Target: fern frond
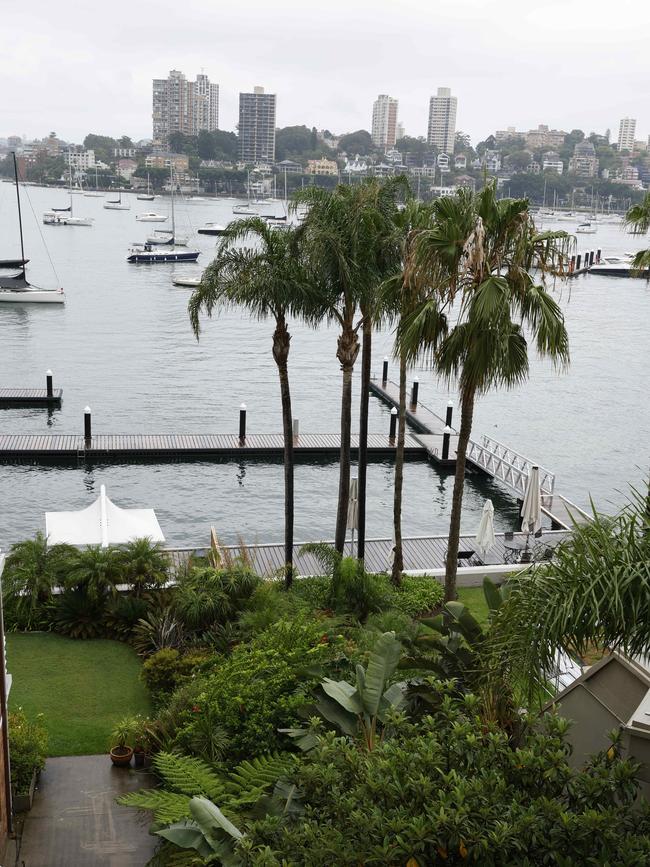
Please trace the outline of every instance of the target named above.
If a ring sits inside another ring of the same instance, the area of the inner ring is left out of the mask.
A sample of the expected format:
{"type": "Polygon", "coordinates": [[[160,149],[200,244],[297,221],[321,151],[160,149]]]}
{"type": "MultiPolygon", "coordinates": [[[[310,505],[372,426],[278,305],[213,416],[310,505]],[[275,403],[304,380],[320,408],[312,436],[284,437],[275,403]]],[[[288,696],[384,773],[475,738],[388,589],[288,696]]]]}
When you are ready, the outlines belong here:
{"type": "Polygon", "coordinates": [[[224,783],[210,765],[196,758],[168,752],[161,752],[154,758],[153,765],[156,771],[164,781],[167,787],[175,791],[192,797],[201,795],[218,803],[222,800],[225,793],[224,783]]]}
{"type": "Polygon", "coordinates": [[[189,805],[191,799],[189,795],[166,791],[162,789],[144,789],[125,794],[117,799],[117,803],[124,806],[152,811],[156,821],[166,824],[172,823],[190,816],[189,805]]]}
{"type": "Polygon", "coordinates": [[[246,760],[240,763],[229,776],[229,780],[226,784],[226,789],[239,799],[254,792],[259,796],[263,791],[273,788],[281,777],[285,776],[293,766],[296,758],[291,754],[279,754],[275,753],[256,757],[251,760],[246,760]]]}

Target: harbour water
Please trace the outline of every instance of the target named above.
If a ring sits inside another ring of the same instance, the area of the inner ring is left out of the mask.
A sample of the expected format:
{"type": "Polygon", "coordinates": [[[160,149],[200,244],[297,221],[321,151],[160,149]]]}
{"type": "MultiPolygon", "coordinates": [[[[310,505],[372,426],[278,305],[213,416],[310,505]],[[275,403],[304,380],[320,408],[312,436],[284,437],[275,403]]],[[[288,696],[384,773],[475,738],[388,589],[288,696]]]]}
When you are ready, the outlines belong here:
{"type": "MultiPolygon", "coordinates": [[[[191,334],[186,311],[190,290],[172,286],[173,274],[198,274],[210,261],[216,239],[206,236],[193,237],[201,253],[198,265],[137,266],[126,263],[127,247],[161,225],[135,222],[135,214],[149,210],[168,213],[169,201],[139,202],[130,194],[131,211],[105,211],[102,198],[74,197],[75,215],[95,217],[93,228],[42,226],[42,211],[69,204],[66,191],[27,188],[23,208],[30,281],[41,286],[64,286],[67,305],[0,305],[0,385],[43,388],[46,368],[52,368],[56,386],[65,389],[62,410],[20,409],[0,410],[0,432],[82,432],[84,406],[92,406],[94,431],[102,433],[236,431],[240,402],[247,403],[249,432],[280,431],[278,375],[269,350],[273,323],[253,320],[244,311],[230,310],[205,323],[199,344],[191,334]]],[[[557,287],[570,332],[572,363],[569,372],[558,372],[531,352],[531,380],[518,389],[491,394],[478,401],[474,434],[488,433],[556,472],[559,491],[584,507],[590,495],[606,511],[625,500],[628,483],[640,484],[650,465],[650,403],[646,397],[649,362],[650,289],[646,281],[584,276],[557,287]]],[[[0,464],[0,547],[43,528],[46,510],[82,508],[94,499],[102,482],[118,505],[153,506],[170,545],[206,544],[211,524],[225,541],[276,541],[282,538],[283,502],[281,465],[249,460],[241,463],[208,461],[91,466],[0,464]]],[[[316,331],[294,323],[290,365],[294,411],[304,432],[335,433],[339,425],[340,371],[335,356],[337,330],[325,326],[316,331]]],[[[421,461],[406,464],[403,531],[410,535],[445,533],[448,523],[453,477],[421,461]]],[[[338,471],[335,463],[302,463],[296,472],[296,540],[333,537],[338,471]]],[[[370,465],[368,485],[368,537],[390,536],[392,518],[392,464],[384,461],[370,465]]],[[[497,529],[514,527],[517,504],[494,483],[468,478],[463,526],[470,533],[477,525],[485,496],[495,501],[497,529]]],[[[232,218],[233,200],[177,202],[179,232],[188,233],[207,221],[226,223],[232,218]]],[[[19,255],[14,193],[10,184],[0,184],[0,256],[19,255]]],[[[601,225],[596,235],[578,236],[577,252],[598,248],[613,253],[637,248],[639,240],[610,225],[601,225]]],[[[418,370],[421,400],[440,413],[455,393],[425,370],[418,370]]],[[[388,409],[370,397],[370,430],[388,431],[388,409]]],[[[389,331],[376,335],[374,370],[393,347],[389,331]]],[[[282,213],[281,203],[259,206],[263,213],[282,213]]],[[[557,228],[576,229],[570,222],[557,228]]]]}

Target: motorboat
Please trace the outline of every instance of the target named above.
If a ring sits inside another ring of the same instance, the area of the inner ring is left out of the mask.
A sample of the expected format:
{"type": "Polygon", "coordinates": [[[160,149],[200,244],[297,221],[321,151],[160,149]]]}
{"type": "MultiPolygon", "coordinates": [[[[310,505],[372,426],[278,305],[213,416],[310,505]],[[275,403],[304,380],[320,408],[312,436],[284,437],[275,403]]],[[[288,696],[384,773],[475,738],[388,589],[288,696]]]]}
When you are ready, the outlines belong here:
{"type": "Polygon", "coordinates": [[[287,223],[288,219],[286,215],[282,216],[270,215],[262,215],[263,219],[265,219],[269,224],[278,223],[287,223]]]}
{"type": "Polygon", "coordinates": [[[61,304],[65,303],[65,294],[62,288],[54,289],[45,289],[31,285],[26,276],[26,264],[29,260],[25,258],[20,195],[18,179],[18,172],[15,151],[13,155],[15,183],[18,211],[18,221],[21,250],[21,259],[9,259],[1,260],[3,267],[13,267],[17,266],[20,270],[16,273],[5,277],[0,276],[0,302],[17,303],[56,303],[61,304]]]}
{"type": "Polygon", "coordinates": [[[197,230],[198,234],[216,236],[225,234],[226,228],[222,225],[217,223],[209,222],[202,227],[197,230]]]}
{"type": "Polygon", "coordinates": [[[136,216],[136,221],[145,222],[164,222],[168,219],[167,215],[161,215],[154,212],[145,212],[136,216]]]}
{"type": "Polygon", "coordinates": [[[232,213],[238,215],[259,216],[258,211],[249,204],[242,205],[235,205],[232,209],[232,213]]]}
{"type": "Polygon", "coordinates": [[[647,268],[640,272],[633,273],[633,267],[634,255],[630,253],[626,253],[621,256],[607,256],[603,257],[589,269],[589,274],[594,275],[622,277],[628,278],[633,277],[650,278],[650,268],[647,268]]]}
{"type": "Polygon", "coordinates": [[[582,234],[595,234],[597,231],[597,226],[590,222],[583,222],[576,227],[576,232],[582,234]]]}
{"type": "Polygon", "coordinates": [[[173,285],[182,287],[193,288],[197,288],[201,284],[202,276],[201,275],[197,277],[187,276],[176,276],[172,278],[173,285]]]}
{"type": "Polygon", "coordinates": [[[134,245],[128,250],[127,261],[131,263],[142,264],[170,263],[175,262],[195,262],[200,254],[200,252],[174,246],[164,247],[147,244],[134,245]]]}

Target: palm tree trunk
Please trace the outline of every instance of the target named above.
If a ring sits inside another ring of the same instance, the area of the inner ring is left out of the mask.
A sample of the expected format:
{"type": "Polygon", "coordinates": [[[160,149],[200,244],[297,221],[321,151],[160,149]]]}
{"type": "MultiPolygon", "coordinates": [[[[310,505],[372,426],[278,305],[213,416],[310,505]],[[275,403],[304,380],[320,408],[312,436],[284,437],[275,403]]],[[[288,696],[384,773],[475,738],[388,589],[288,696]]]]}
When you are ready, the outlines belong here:
{"type": "Polygon", "coordinates": [[[360,412],[358,464],[358,513],[357,556],[359,561],[363,563],[365,555],[366,505],[368,420],[369,410],[369,391],[371,371],[372,337],[372,322],[367,310],[362,309],[363,319],[362,348],[361,377],[360,412]]]}
{"type": "Polygon", "coordinates": [[[391,578],[392,582],[398,587],[401,583],[401,576],[403,569],[403,550],[401,520],[405,438],[406,420],[406,392],[407,388],[406,373],[406,354],[402,351],[400,355],[399,378],[399,402],[398,435],[395,462],[394,503],[394,532],[395,544],[391,578]]]}
{"type": "Polygon", "coordinates": [[[341,432],[339,488],[335,538],[335,549],[343,555],[345,539],[349,498],[351,437],[352,376],[355,362],[359,351],[359,342],[357,334],[352,324],[352,315],[345,317],[337,343],[337,357],[340,361],[343,374],[341,409],[341,432]]]}
{"type": "Polygon", "coordinates": [[[280,383],[282,410],[284,450],[285,521],[285,585],[287,589],[291,586],[293,578],[294,497],[294,467],[293,426],[290,387],[288,372],[288,358],[291,338],[284,317],[280,315],[276,320],[276,327],[273,338],[273,354],[278,368],[280,383]]]}
{"type": "Polygon", "coordinates": [[[451,513],[447,555],[445,581],[445,602],[457,599],[456,580],[460,533],[460,527],[465,476],[466,454],[472,427],[475,396],[475,390],[469,386],[462,392],[461,407],[461,423],[457,448],[456,464],[451,513]]]}

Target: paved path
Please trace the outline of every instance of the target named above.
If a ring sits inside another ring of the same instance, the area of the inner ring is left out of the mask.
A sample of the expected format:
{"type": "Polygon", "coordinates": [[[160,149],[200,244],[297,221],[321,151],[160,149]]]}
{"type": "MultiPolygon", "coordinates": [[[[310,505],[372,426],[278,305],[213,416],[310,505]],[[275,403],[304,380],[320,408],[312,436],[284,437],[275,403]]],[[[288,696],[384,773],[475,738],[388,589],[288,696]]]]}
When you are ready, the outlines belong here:
{"type": "Polygon", "coordinates": [[[147,771],[113,768],[108,755],[94,756],[62,757],[48,759],[39,784],[32,809],[26,816],[17,861],[12,851],[6,860],[7,865],[16,863],[25,867],[131,867],[143,867],[155,851],[156,839],[148,834],[148,820],[135,810],[117,806],[115,798],[125,792],[152,785],[152,780],[147,771]]]}

